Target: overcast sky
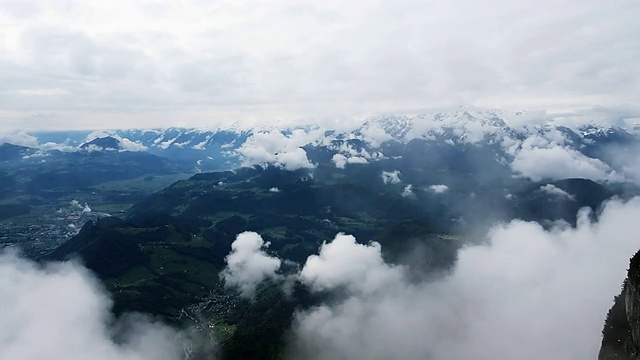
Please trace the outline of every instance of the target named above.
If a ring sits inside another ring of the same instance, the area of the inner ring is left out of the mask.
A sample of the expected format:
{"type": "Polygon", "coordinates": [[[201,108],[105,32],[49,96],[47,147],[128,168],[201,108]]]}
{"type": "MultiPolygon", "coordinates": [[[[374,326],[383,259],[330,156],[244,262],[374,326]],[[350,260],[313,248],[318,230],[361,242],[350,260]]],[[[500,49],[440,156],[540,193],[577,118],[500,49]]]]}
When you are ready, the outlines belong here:
{"type": "Polygon", "coordinates": [[[636,1],[398,1],[77,1],[0,1],[0,129],[46,129],[184,126],[205,126],[234,121],[266,122],[334,119],[382,113],[411,113],[434,107],[467,104],[486,107],[566,109],[634,103],[640,93],[640,2],[636,1]]]}

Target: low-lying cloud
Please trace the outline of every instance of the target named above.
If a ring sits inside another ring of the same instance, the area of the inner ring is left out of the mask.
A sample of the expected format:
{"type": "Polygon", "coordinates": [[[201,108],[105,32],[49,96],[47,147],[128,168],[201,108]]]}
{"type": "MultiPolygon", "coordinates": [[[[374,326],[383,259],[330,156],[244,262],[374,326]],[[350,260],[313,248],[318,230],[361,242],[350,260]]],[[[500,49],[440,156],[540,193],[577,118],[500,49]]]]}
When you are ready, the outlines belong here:
{"type": "Polygon", "coordinates": [[[413,198],[416,196],[414,192],[413,191],[413,185],[411,184],[409,184],[405,186],[401,194],[401,196],[409,198],[413,198]]]}
{"type": "Polygon", "coordinates": [[[241,295],[245,297],[252,298],[255,294],[256,288],[259,283],[269,278],[278,278],[277,271],[280,267],[282,262],[279,258],[268,255],[265,251],[270,244],[264,241],[260,235],[254,232],[243,232],[237,236],[236,240],[232,244],[232,251],[226,258],[227,266],[221,274],[225,281],[225,285],[229,287],[237,287],[241,295]]]}
{"type": "Polygon", "coordinates": [[[384,263],[379,244],[358,245],[353,237],[339,234],[333,242],[323,244],[319,255],[310,257],[300,274],[300,279],[313,291],[341,290],[345,295],[343,299],[298,312],[294,324],[295,341],[291,345],[288,358],[295,359],[466,359],[517,359],[528,360],[551,359],[574,360],[597,357],[604,318],[624,279],[628,260],[639,247],[637,235],[640,231],[640,198],[628,202],[612,201],[605,206],[597,223],[590,223],[588,213],[581,211],[576,229],[560,225],[547,231],[539,224],[516,220],[493,228],[485,245],[464,247],[460,252],[456,268],[440,280],[420,283],[410,282],[403,268],[384,263]]]}
{"type": "Polygon", "coordinates": [[[609,165],[598,159],[588,157],[574,149],[538,136],[531,136],[522,142],[515,153],[511,166],[514,172],[533,181],[539,181],[543,179],[563,179],[568,177],[587,178],[596,181],[624,181],[624,177],[613,170],[609,165]]]}
{"type": "Polygon", "coordinates": [[[439,194],[447,192],[449,189],[449,187],[447,185],[441,184],[430,185],[429,189],[435,193],[439,194]]]}
{"type": "Polygon", "coordinates": [[[390,184],[397,184],[401,182],[400,175],[401,175],[400,171],[396,170],[394,171],[382,171],[381,176],[382,180],[385,185],[390,184]]]}
{"type": "Polygon", "coordinates": [[[322,133],[318,131],[306,131],[297,129],[286,135],[279,131],[268,131],[255,133],[247,139],[237,151],[243,158],[243,166],[263,165],[272,164],[283,168],[287,170],[294,170],[306,168],[313,168],[316,166],[308,159],[306,151],[301,147],[320,141],[322,133]]]}
{"type": "Polygon", "coordinates": [[[37,138],[22,131],[14,132],[0,133],[0,145],[6,143],[21,146],[30,147],[34,148],[38,146],[38,142],[37,138]]]}
{"type": "Polygon", "coordinates": [[[370,294],[385,288],[385,285],[391,284],[401,280],[402,273],[400,268],[386,264],[383,259],[380,244],[375,242],[368,245],[358,244],[354,236],[339,233],[332,242],[323,244],[320,249],[319,254],[310,256],[299,275],[299,279],[314,291],[324,291],[344,287],[359,294],[370,294]]]}
{"type": "MultiPolygon", "coordinates": [[[[148,147],[144,145],[139,141],[133,141],[129,139],[118,134],[102,131],[98,130],[91,133],[85,138],[85,142],[89,142],[98,138],[112,137],[119,141],[120,151],[131,151],[135,152],[142,151],[147,151],[148,147]]],[[[100,150],[100,148],[97,149],[100,150]]]]}
{"type": "Polygon", "coordinates": [[[561,198],[565,198],[571,200],[575,200],[575,196],[570,194],[567,192],[559,188],[552,184],[547,184],[540,187],[539,190],[547,194],[561,198]]]}
{"type": "Polygon", "coordinates": [[[0,329],[0,358],[22,360],[58,359],[71,360],[178,360],[184,358],[183,342],[179,333],[142,315],[130,315],[115,321],[110,314],[111,301],[89,272],[79,265],[72,262],[54,263],[40,266],[10,253],[0,253],[0,318],[2,322],[0,329]]]}

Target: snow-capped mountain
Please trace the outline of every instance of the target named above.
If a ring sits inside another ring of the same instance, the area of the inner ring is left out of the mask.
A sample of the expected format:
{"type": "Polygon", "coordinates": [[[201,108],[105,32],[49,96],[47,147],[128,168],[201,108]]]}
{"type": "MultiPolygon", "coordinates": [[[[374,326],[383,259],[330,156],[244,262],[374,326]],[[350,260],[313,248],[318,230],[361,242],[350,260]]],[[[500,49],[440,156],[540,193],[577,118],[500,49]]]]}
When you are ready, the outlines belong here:
{"type": "Polygon", "coordinates": [[[444,151],[442,146],[462,146],[474,152],[483,147],[491,150],[495,161],[508,164],[516,175],[536,179],[560,177],[558,168],[569,169],[569,175],[603,181],[621,181],[634,174],[640,174],[640,166],[631,160],[640,138],[636,128],[626,129],[618,126],[594,124],[588,117],[581,123],[565,123],[552,115],[543,112],[505,111],[464,107],[455,110],[409,115],[381,115],[368,118],[348,131],[315,126],[303,126],[285,129],[263,128],[241,129],[232,125],[228,128],[206,129],[175,128],[142,130],[133,129],[92,132],[75,132],[64,135],[47,133],[34,134],[43,148],[50,149],[72,150],[102,138],[110,138],[117,142],[119,151],[144,151],[184,163],[197,171],[208,171],[263,164],[274,164],[289,169],[312,168],[324,161],[339,167],[365,163],[405,154],[408,144],[419,141],[431,144],[428,151],[444,151]]]}
{"type": "Polygon", "coordinates": [[[388,116],[377,116],[366,119],[362,126],[361,131],[364,129],[368,129],[377,127],[396,140],[404,140],[413,127],[413,123],[412,119],[406,116],[390,115],[388,116]]]}

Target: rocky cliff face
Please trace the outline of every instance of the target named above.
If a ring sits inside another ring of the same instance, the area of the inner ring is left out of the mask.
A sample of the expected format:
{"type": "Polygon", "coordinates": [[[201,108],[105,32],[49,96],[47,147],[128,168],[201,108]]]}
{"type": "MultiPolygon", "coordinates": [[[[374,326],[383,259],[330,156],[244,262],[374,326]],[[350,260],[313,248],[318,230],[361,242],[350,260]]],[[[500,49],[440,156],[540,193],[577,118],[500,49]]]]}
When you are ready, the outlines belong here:
{"type": "Polygon", "coordinates": [[[627,278],[624,283],[621,294],[615,298],[614,304],[608,312],[603,331],[603,338],[598,360],[640,360],[640,250],[631,259],[627,278]]]}

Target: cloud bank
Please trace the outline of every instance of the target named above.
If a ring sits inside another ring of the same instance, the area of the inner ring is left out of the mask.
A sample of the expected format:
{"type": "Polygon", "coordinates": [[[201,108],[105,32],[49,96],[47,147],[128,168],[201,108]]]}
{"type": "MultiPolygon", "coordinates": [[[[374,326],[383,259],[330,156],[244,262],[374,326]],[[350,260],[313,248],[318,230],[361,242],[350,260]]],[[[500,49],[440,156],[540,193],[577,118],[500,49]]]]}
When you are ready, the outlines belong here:
{"type": "Polygon", "coordinates": [[[625,276],[628,259],[639,247],[636,234],[640,231],[640,198],[624,203],[614,200],[606,205],[597,223],[590,223],[586,212],[580,213],[577,228],[556,227],[546,231],[538,224],[516,221],[494,227],[489,234],[487,244],[462,248],[455,269],[443,278],[432,282],[411,283],[401,267],[389,265],[382,260],[379,246],[375,243],[367,245],[357,244],[353,237],[339,234],[334,241],[323,245],[319,255],[310,257],[301,272],[300,279],[316,292],[339,289],[346,295],[344,299],[325,304],[297,313],[294,328],[295,339],[288,354],[290,359],[430,359],[439,360],[472,358],[481,360],[506,359],[536,360],[541,359],[577,360],[597,357],[604,317],[625,276]]]}
{"type": "Polygon", "coordinates": [[[111,302],[97,282],[84,268],[72,262],[54,263],[41,267],[10,253],[0,253],[0,318],[2,322],[0,329],[0,358],[22,360],[56,359],[73,360],[93,359],[98,360],[183,360],[184,352],[180,335],[173,330],[140,315],[131,315],[115,322],[110,313],[111,302]]]}

